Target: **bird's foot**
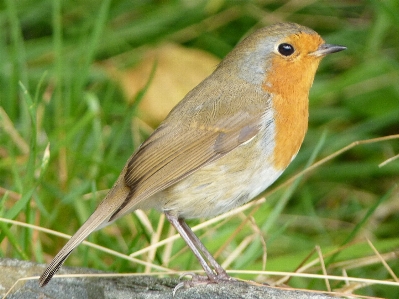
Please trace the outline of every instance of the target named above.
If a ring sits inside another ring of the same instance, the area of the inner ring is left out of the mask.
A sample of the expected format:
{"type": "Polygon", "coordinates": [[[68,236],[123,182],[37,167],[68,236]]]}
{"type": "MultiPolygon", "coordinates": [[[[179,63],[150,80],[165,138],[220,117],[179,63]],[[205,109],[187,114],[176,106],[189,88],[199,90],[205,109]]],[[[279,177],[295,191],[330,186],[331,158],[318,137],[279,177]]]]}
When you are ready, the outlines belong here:
{"type": "Polygon", "coordinates": [[[173,291],[173,297],[174,297],[177,291],[182,288],[186,288],[185,289],[197,286],[198,285],[204,285],[216,283],[221,283],[230,281],[234,281],[234,279],[227,275],[225,272],[211,277],[206,276],[202,276],[192,272],[188,272],[183,274],[179,277],[179,280],[187,276],[191,276],[191,279],[182,281],[177,285],[176,286],[173,291]]]}

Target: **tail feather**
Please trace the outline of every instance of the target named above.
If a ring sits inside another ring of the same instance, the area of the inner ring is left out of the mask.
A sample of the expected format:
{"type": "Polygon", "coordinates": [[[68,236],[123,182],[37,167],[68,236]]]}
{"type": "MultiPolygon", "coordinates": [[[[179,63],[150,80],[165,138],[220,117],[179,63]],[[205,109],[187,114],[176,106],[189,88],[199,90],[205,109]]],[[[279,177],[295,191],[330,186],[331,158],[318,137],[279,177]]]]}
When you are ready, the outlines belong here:
{"type": "Polygon", "coordinates": [[[48,283],[52,278],[56,272],[57,272],[64,262],[72,252],[72,249],[71,251],[65,254],[64,254],[62,258],[56,260],[56,259],[53,260],[46,269],[41,276],[39,280],[39,286],[42,287],[43,287],[48,284],[48,283]]]}
{"type": "Polygon", "coordinates": [[[124,183],[123,177],[124,175],[124,170],[114,185],[105,198],[89,218],[71,238],[54,258],[40,277],[39,284],[42,287],[48,283],[74,249],[88,237],[92,232],[109,224],[110,218],[125,200],[129,194],[130,190],[124,183]]]}
{"type": "Polygon", "coordinates": [[[51,279],[74,249],[82,242],[95,230],[103,223],[107,221],[110,215],[101,215],[103,211],[96,210],[92,215],[83,225],[71,238],[58,253],[51,262],[41,276],[39,280],[39,285],[42,287],[46,285],[51,279]]]}

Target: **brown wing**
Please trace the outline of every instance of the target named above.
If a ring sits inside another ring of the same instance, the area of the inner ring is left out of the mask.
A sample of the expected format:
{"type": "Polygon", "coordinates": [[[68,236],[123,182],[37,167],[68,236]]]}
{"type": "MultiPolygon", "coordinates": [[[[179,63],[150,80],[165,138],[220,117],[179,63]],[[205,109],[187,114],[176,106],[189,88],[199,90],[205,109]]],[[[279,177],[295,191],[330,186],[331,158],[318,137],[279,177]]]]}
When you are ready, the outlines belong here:
{"type": "MultiPolygon", "coordinates": [[[[126,169],[125,184],[132,190],[125,201],[114,213],[110,221],[120,217],[128,212],[141,201],[174,184],[191,174],[200,168],[218,159],[238,146],[248,141],[258,133],[263,115],[268,104],[268,98],[257,99],[264,106],[252,105],[243,98],[238,98],[243,95],[232,92],[229,96],[224,95],[224,108],[222,114],[220,105],[215,105],[216,101],[209,101],[199,109],[185,110],[184,106],[178,108],[179,112],[188,111],[184,113],[172,113],[139,149],[131,158],[126,169]]],[[[187,105],[195,107],[186,102],[187,105]]]]}

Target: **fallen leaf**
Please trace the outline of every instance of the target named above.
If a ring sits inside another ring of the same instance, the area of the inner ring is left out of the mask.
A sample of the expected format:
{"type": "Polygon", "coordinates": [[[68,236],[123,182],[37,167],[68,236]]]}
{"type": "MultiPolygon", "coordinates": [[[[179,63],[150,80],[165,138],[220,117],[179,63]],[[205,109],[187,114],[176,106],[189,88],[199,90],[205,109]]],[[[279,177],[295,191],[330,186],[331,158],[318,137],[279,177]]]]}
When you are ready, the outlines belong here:
{"type": "Polygon", "coordinates": [[[139,90],[143,88],[148,80],[155,61],[157,61],[157,65],[154,77],[149,88],[143,98],[139,106],[139,115],[142,120],[152,125],[156,125],[163,120],[172,108],[193,88],[197,85],[205,78],[213,72],[220,60],[209,53],[202,50],[186,48],[175,44],[166,44],[151,50],[145,53],[140,63],[133,68],[125,70],[116,70],[113,68],[113,75],[121,85],[124,92],[127,98],[132,100],[139,90]]]}

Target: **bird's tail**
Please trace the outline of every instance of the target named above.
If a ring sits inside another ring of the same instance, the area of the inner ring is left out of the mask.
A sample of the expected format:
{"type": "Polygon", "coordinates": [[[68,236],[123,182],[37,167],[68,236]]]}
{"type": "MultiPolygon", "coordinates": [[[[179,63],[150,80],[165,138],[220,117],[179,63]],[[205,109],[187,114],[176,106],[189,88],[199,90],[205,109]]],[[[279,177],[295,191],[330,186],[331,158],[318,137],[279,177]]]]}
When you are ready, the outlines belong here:
{"type": "Polygon", "coordinates": [[[47,267],[39,279],[39,285],[42,287],[46,285],[75,248],[94,231],[109,224],[109,219],[123,202],[124,202],[129,194],[129,188],[125,186],[123,178],[123,171],[116,183],[114,185],[105,198],[100,204],[92,215],[88,219],[64,246],[47,267]]]}
{"type": "Polygon", "coordinates": [[[48,266],[44,272],[41,276],[39,280],[39,285],[43,287],[48,283],[74,249],[92,232],[100,225],[107,220],[106,215],[101,215],[97,209],[92,215],[83,225],[71,238],[58,253],[48,266]]]}

